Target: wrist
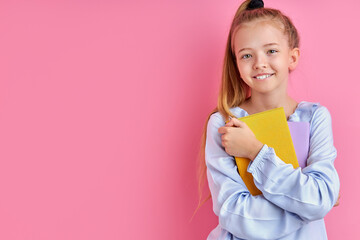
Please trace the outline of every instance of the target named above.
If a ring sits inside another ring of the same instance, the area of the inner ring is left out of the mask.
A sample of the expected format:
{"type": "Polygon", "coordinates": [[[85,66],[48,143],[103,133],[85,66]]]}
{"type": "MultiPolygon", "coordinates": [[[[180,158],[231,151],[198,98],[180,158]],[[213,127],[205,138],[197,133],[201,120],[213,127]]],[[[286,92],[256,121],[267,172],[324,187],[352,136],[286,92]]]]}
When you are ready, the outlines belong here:
{"type": "Polygon", "coordinates": [[[250,150],[248,158],[252,161],[254,160],[262,148],[264,144],[262,143],[258,140],[256,141],[252,144],[251,151],[250,150]]]}

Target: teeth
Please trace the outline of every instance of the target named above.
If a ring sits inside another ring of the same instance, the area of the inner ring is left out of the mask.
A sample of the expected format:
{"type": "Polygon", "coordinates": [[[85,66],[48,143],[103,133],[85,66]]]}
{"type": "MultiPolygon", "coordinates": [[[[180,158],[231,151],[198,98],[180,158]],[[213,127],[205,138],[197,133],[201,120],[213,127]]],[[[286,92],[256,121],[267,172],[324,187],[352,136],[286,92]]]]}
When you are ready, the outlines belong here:
{"type": "Polygon", "coordinates": [[[264,79],[271,76],[273,74],[268,74],[270,75],[264,75],[256,77],[258,79],[264,79]]]}

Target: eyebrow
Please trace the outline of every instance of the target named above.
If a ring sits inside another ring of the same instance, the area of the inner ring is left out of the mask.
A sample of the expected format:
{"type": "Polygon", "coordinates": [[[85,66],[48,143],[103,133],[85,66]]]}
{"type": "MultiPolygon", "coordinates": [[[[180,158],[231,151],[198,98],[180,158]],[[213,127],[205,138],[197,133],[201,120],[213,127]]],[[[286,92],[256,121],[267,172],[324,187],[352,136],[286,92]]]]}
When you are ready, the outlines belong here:
{"type": "MultiPolygon", "coordinates": [[[[269,43],[262,46],[265,47],[275,45],[280,45],[276,43],[269,43]]],[[[238,53],[240,53],[242,51],[247,50],[251,50],[251,48],[243,48],[239,50],[238,53]]]]}

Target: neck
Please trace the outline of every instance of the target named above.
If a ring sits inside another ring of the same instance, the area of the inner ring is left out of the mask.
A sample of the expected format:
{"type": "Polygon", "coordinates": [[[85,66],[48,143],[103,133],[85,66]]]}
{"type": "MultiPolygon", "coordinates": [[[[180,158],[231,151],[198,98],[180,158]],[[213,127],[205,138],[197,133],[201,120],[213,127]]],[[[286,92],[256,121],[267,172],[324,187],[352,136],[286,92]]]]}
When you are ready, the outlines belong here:
{"type": "Polygon", "coordinates": [[[254,92],[248,100],[248,103],[252,111],[253,112],[249,114],[251,114],[268,110],[280,107],[283,107],[285,112],[286,116],[287,117],[293,113],[296,108],[297,104],[298,103],[287,94],[288,93],[282,94],[261,94],[254,92]]]}
{"type": "Polygon", "coordinates": [[[291,102],[291,97],[286,94],[287,95],[278,95],[274,94],[270,95],[263,95],[255,93],[250,97],[249,102],[253,109],[257,111],[263,111],[279,107],[284,107],[288,105],[289,99],[291,102]]]}

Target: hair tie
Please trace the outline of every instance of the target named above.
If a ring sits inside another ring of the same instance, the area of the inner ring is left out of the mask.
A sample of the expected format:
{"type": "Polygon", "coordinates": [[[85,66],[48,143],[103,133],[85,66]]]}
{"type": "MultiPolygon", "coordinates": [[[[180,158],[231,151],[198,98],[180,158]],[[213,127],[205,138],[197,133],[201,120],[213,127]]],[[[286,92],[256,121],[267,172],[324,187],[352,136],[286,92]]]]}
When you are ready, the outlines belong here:
{"type": "Polygon", "coordinates": [[[246,9],[247,10],[251,10],[259,8],[263,8],[264,6],[264,4],[262,0],[251,0],[246,9]]]}

